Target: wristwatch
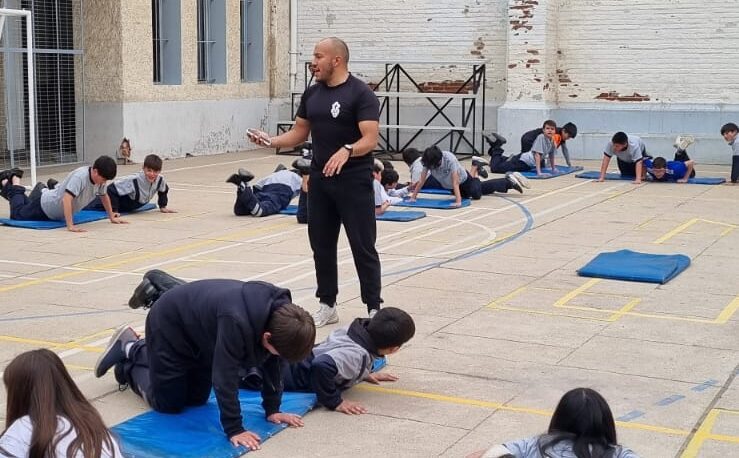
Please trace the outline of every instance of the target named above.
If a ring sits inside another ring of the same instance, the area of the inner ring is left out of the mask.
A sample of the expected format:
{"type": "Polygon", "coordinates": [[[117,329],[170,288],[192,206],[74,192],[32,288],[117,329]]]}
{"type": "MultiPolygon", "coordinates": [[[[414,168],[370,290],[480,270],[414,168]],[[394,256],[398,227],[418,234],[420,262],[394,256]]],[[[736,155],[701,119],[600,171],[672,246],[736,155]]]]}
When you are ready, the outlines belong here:
{"type": "Polygon", "coordinates": [[[353,154],[353,145],[349,144],[346,144],[342,146],[349,151],[350,155],[349,156],[350,158],[353,154]]]}

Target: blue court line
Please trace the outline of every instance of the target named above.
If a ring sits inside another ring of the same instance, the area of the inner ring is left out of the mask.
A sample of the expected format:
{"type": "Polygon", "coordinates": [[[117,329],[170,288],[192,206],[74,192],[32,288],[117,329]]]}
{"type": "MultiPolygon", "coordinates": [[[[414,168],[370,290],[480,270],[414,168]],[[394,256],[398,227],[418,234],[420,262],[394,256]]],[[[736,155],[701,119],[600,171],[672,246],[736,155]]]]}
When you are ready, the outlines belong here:
{"type": "Polygon", "coordinates": [[[660,406],[666,406],[672,404],[685,398],[685,396],[676,394],[663,399],[655,403],[655,405],[660,406]]]}
{"type": "Polygon", "coordinates": [[[77,312],[62,314],[47,315],[33,316],[29,316],[9,318],[4,318],[0,319],[0,322],[10,322],[32,320],[50,318],[68,317],[101,314],[113,312],[122,312],[126,310],[117,311],[119,310],[104,310],[102,311],[77,312]]]}
{"type": "Polygon", "coordinates": [[[704,391],[715,386],[720,382],[717,380],[710,379],[702,383],[691,388],[692,391],[699,392],[704,391]]]}
{"type": "Polygon", "coordinates": [[[634,410],[616,419],[619,421],[626,422],[627,422],[635,419],[644,415],[645,415],[645,413],[641,411],[637,410],[634,410]]]}

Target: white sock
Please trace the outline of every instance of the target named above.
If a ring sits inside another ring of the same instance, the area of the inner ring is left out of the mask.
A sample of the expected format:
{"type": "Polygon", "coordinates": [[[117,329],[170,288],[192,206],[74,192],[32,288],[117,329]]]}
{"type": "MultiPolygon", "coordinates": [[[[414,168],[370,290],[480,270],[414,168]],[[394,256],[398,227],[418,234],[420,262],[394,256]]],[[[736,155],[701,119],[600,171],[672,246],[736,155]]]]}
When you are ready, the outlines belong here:
{"type": "Polygon", "coordinates": [[[129,359],[130,352],[132,347],[135,342],[130,342],[124,345],[124,353],[127,359],[128,357],[129,359]]]}

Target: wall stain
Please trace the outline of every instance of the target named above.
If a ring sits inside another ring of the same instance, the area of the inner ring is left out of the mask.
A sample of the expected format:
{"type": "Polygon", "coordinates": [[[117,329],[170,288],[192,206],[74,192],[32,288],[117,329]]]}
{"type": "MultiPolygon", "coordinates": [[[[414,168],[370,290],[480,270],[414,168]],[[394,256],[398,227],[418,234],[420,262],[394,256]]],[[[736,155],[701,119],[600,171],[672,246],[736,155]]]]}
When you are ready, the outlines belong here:
{"type": "Polygon", "coordinates": [[[607,92],[603,92],[594,98],[600,100],[623,102],[641,102],[650,100],[650,96],[646,95],[642,95],[636,92],[631,95],[622,95],[615,91],[611,91],[607,92]]]}

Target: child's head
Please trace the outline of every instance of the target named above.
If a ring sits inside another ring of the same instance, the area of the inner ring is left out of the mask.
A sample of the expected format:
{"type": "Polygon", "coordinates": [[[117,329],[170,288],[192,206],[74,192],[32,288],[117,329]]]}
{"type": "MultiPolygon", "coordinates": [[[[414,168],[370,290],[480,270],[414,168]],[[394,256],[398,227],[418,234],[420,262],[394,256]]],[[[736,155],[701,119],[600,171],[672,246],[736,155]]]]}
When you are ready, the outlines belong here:
{"type": "Polygon", "coordinates": [[[576,138],[577,134],[577,127],[574,123],[570,122],[567,122],[562,128],[562,138],[563,140],[567,140],[576,138]]]}
{"type": "Polygon", "coordinates": [[[381,173],[381,177],[380,181],[385,189],[395,189],[399,181],[399,176],[398,172],[393,169],[386,169],[381,173]]]}
{"type": "Polygon", "coordinates": [[[111,180],[115,178],[117,171],[117,166],[115,160],[109,156],[104,155],[97,158],[93,163],[91,177],[95,184],[102,184],[109,180],[111,180]]]}
{"type": "Polygon", "coordinates": [[[422,156],[421,152],[415,148],[408,148],[402,151],[402,155],[403,161],[410,167],[418,158],[422,156]]]}
{"type": "Polygon", "coordinates": [[[613,135],[611,142],[613,146],[614,151],[619,152],[626,150],[628,147],[628,137],[626,133],[622,132],[618,132],[613,135]]]}
{"type": "Polygon", "coordinates": [[[146,155],[142,168],[147,179],[152,184],[158,177],[162,169],[163,163],[162,159],[158,156],[154,154],[146,155]]]}
{"type": "Polygon", "coordinates": [[[543,134],[547,137],[551,138],[555,133],[556,131],[556,122],[552,120],[546,120],[543,124],[543,134]]]}
{"type": "Polygon", "coordinates": [[[591,453],[598,451],[603,452],[611,446],[617,445],[617,439],[614,419],[607,402],[600,394],[590,388],[576,388],[566,393],[559,402],[552,416],[548,432],[550,436],[547,444],[540,444],[545,447],[553,445],[561,440],[568,439],[574,441],[573,450],[577,456],[597,456],[591,453]]]}
{"type": "Polygon", "coordinates": [[[374,158],[372,172],[373,172],[373,176],[376,180],[380,181],[381,177],[381,173],[382,173],[384,169],[384,165],[383,164],[380,160],[374,158]]]}
{"type": "Polygon", "coordinates": [[[730,142],[734,141],[739,133],[739,126],[734,123],[726,123],[721,128],[721,134],[726,141],[730,142]]]}
{"type": "Polygon", "coordinates": [[[663,157],[656,157],[652,162],[652,167],[651,172],[654,176],[658,180],[663,178],[667,170],[667,160],[663,157]]]}
{"type": "Polygon", "coordinates": [[[423,166],[429,170],[433,170],[437,168],[441,165],[443,155],[441,150],[436,146],[431,146],[426,149],[423,153],[421,161],[423,166]]]}
{"type": "Polygon", "coordinates": [[[380,355],[385,355],[394,353],[404,344],[410,340],[415,334],[415,325],[411,316],[404,311],[393,307],[386,307],[379,310],[374,317],[370,319],[367,330],[380,355]]]}
{"type": "Polygon", "coordinates": [[[280,356],[290,362],[299,362],[306,358],[310,353],[315,342],[316,330],[312,316],[302,308],[294,304],[290,303],[278,307],[272,312],[266,327],[266,330],[262,337],[262,345],[271,353],[280,356]]]}
{"type": "Polygon", "coordinates": [[[69,420],[77,433],[77,438],[69,445],[68,456],[75,456],[83,450],[86,456],[100,456],[104,443],[109,450],[113,450],[112,441],[102,418],[77,387],[57,354],[47,349],[39,349],[26,352],[16,356],[4,370],[3,379],[7,391],[6,424],[9,425],[25,415],[30,416],[34,428],[29,456],[49,456],[54,449],[54,440],[57,430],[57,415],[62,416],[69,420]]]}
{"type": "Polygon", "coordinates": [[[381,160],[381,161],[385,170],[390,170],[394,169],[394,166],[391,161],[390,161],[386,159],[381,160]]]}

